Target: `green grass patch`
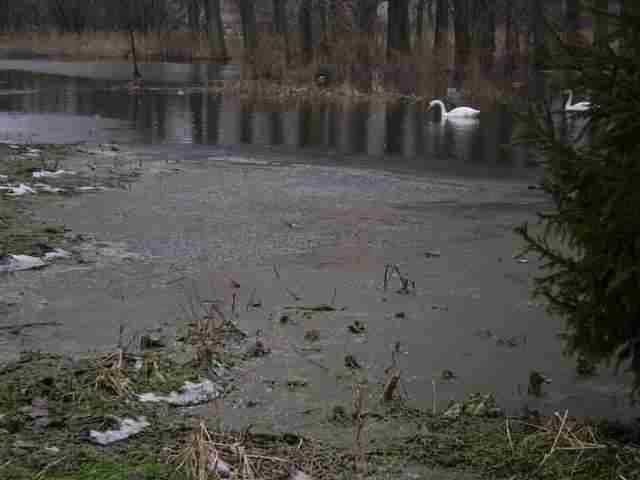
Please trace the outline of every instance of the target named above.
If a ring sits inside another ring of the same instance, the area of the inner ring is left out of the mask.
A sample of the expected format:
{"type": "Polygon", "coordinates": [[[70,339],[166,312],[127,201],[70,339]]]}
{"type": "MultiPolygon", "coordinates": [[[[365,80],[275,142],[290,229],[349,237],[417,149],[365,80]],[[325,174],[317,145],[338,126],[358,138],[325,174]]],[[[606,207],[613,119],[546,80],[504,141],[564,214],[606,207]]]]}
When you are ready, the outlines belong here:
{"type": "Polygon", "coordinates": [[[580,480],[639,478],[640,470],[640,448],[599,435],[598,427],[568,419],[561,429],[561,419],[557,417],[543,421],[541,425],[534,426],[520,420],[478,418],[463,416],[456,420],[437,417],[423,411],[401,407],[384,414],[378,428],[388,432],[402,432],[397,437],[389,436],[379,439],[379,445],[370,450],[370,460],[374,463],[414,463],[440,469],[452,469],[480,474],[482,478],[533,478],[543,480],[555,480],[565,478],[580,480]],[[403,431],[402,424],[412,426],[403,431]]]}
{"type": "MultiPolygon", "coordinates": [[[[153,391],[165,394],[182,386],[186,380],[196,381],[207,377],[207,370],[198,368],[190,362],[179,364],[171,360],[169,356],[156,353],[144,356],[142,366],[125,356],[126,365],[116,374],[112,363],[105,363],[105,355],[99,358],[75,359],[39,353],[26,353],[18,360],[0,369],[0,478],[33,478],[40,472],[49,472],[42,478],[71,479],[97,478],[101,479],[144,478],[159,471],[163,475],[148,478],[164,478],[164,447],[174,447],[192,428],[191,422],[179,413],[178,408],[164,404],[150,404],[137,401],[132,394],[153,391]],[[85,439],[90,430],[104,431],[114,427],[114,417],[136,418],[143,415],[152,426],[125,441],[105,447],[95,446],[85,439]],[[124,395],[118,387],[118,382],[126,386],[124,395]]],[[[118,350],[108,357],[118,356],[118,350]]]]}
{"type": "Polygon", "coordinates": [[[42,170],[57,170],[68,154],[68,147],[55,145],[40,145],[36,147],[39,153],[29,153],[29,147],[25,146],[5,151],[0,158],[0,174],[9,177],[9,181],[13,183],[24,182],[33,182],[32,172],[42,170]]]}
{"type": "Polygon", "coordinates": [[[65,228],[64,226],[35,221],[31,213],[31,202],[23,202],[18,200],[0,202],[0,256],[11,254],[23,254],[39,256],[43,254],[47,248],[54,248],[62,245],[64,240],[65,228]]]}
{"type": "MultiPolygon", "coordinates": [[[[33,211],[37,209],[41,201],[51,202],[51,194],[31,198],[0,198],[0,255],[15,254],[42,255],[47,248],[53,248],[61,245],[64,238],[64,226],[54,225],[34,220],[33,211]]],[[[26,146],[15,150],[5,150],[0,157],[0,175],[7,176],[9,184],[33,183],[32,173],[41,169],[56,170],[67,154],[67,148],[60,146],[38,146],[41,152],[37,158],[25,156],[28,152],[26,146]]]]}
{"type": "MultiPolygon", "coordinates": [[[[197,420],[184,415],[178,408],[162,404],[144,404],[134,399],[132,394],[153,391],[164,393],[177,389],[184,381],[206,378],[211,369],[192,362],[178,363],[171,352],[159,349],[146,353],[142,367],[118,350],[96,358],[75,359],[39,353],[26,353],[17,361],[0,369],[0,479],[78,480],[187,479],[189,468],[177,469],[177,458],[195,458],[193,452],[215,449],[225,461],[236,468],[244,461],[238,454],[238,444],[267,480],[282,478],[288,465],[296,465],[316,477],[332,480],[352,478],[354,473],[354,448],[348,443],[334,446],[293,435],[248,431],[237,433],[220,431],[214,414],[202,417],[212,437],[209,444],[194,445],[197,420]],[[103,430],[112,428],[114,416],[136,417],[145,415],[151,426],[126,440],[106,447],[97,446],[86,441],[85,435],[90,429],[103,430]],[[122,374],[106,382],[104,373],[113,371],[115,359],[122,359],[122,374]],[[127,388],[120,392],[117,381],[123,381],[127,388]]],[[[428,469],[469,473],[482,478],[514,478],[597,480],[639,477],[640,469],[640,450],[632,444],[618,442],[597,426],[566,418],[554,417],[534,426],[523,421],[500,418],[479,418],[463,414],[459,419],[448,419],[399,403],[388,406],[373,401],[367,419],[367,438],[362,447],[372,479],[382,478],[376,472],[400,472],[408,465],[419,465],[428,469]]],[[[351,437],[355,427],[348,408],[344,408],[344,421],[337,424],[328,420],[324,427],[332,428],[336,437],[351,437]]],[[[214,364],[224,363],[232,357],[220,353],[214,364]]],[[[180,348],[198,348],[185,342],[180,348]]]]}
{"type": "Polygon", "coordinates": [[[44,480],[130,480],[134,478],[137,480],[158,480],[170,478],[170,472],[166,465],[158,464],[152,464],[137,466],[131,466],[113,463],[100,463],[86,466],[72,476],[58,477],[54,477],[44,476],[44,480]]]}

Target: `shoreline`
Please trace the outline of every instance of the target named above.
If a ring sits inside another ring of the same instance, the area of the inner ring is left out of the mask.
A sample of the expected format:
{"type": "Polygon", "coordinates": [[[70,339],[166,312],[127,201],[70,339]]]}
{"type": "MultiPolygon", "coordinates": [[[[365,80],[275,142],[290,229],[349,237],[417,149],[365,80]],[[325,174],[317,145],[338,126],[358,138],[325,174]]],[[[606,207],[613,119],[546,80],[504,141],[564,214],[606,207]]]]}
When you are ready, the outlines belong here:
{"type": "MultiPolygon", "coordinates": [[[[607,423],[598,424],[570,417],[568,411],[545,417],[532,412],[524,417],[505,417],[491,402],[491,396],[477,396],[439,411],[413,405],[402,398],[401,390],[383,384],[355,382],[353,404],[333,404],[326,418],[313,428],[327,432],[316,439],[313,434],[256,426],[239,431],[228,428],[224,414],[229,408],[226,391],[233,390],[233,378],[269,351],[257,340],[247,337],[221,311],[216,321],[197,319],[180,329],[175,339],[160,331],[143,333],[133,345],[126,331],[121,339],[130,346],[113,348],[95,356],[85,356],[74,359],[43,353],[25,352],[18,361],[0,367],[0,380],[7,389],[0,401],[0,468],[5,478],[30,478],[78,480],[107,478],[139,478],[196,480],[201,475],[239,471],[248,466],[264,480],[280,478],[288,471],[291,477],[331,480],[359,475],[368,479],[403,478],[411,472],[435,478],[504,478],[533,475],[541,479],[556,479],[568,474],[579,480],[626,478],[639,468],[640,447],[630,439],[639,437],[640,432],[607,423]],[[210,389],[187,398],[186,380],[209,383],[210,389]],[[179,402],[165,406],[160,398],[147,405],[142,399],[153,395],[179,402]],[[184,401],[174,394],[163,397],[169,391],[185,392],[184,401]],[[217,457],[222,470],[203,458],[217,457]],[[120,426],[123,418],[132,423],[131,430],[120,426]]],[[[292,391],[304,389],[304,385],[291,383],[283,387],[292,391]]]]}
{"type": "MultiPolygon", "coordinates": [[[[358,64],[348,46],[341,45],[334,58],[330,55],[303,62],[297,46],[291,47],[296,52],[288,63],[280,52],[281,42],[265,33],[263,53],[253,61],[243,57],[240,37],[229,37],[229,58],[222,60],[211,54],[205,35],[178,32],[174,34],[139,34],[136,49],[139,62],[168,62],[201,64],[238,65],[241,71],[241,78],[220,82],[213,79],[209,88],[214,91],[235,94],[242,98],[261,99],[269,101],[295,101],[301,99],[326,102],[372,100],[409,101],[424,101],[443,96],[449,86],[453,69],[451,44],[446,44],[438,54],[429,50],[417,50],[405,57],[399,57],[389,60],[378,52],[362,64],[358,64]],[[318,84],[317,76],[324,69],[328,84],[324,86],[318,84]]],[[[90,61],[131,60],[130,47],[127,35],[121,32],[95,32],[80,35],[48,33],[0,35],[3,45],[0,56],[7,59],[30,58],[64,61],[90,61]]],[[[488,71],[482,66],[487,56],[479,50],[470,54],[463,75],[465,79],[458,89],[465,99],[480,106],[488,105],[507,95],[517,95],[525,85],[525,58],[519,59],[512,77],[503,77],[500,66],[504,61],[497,52],[488,71]]],[[[360,40],[350,39],[356,47],[360,40]]]]}
{"type": "MultiPolygon", "coordinates": [[[[29,478],[39,475],[44,480],[88,480],[110,475],[119,480],[133,474],[148,479],[176,478],[177,458],[188,453],[217,454],[232,470],[240,469],[233,445],[241,445],[253,469],[264,468],[264,479],[283,478],[283,466],[310,475],[312,479],[335,479],[359,475],[374,480],[413,474],[446,478],[462,476],[475,480],[491,475],[507,478],[528,473],[555,480],[575,469],[577,454],[583,452],[575,479],[609,479],[613,475],[630,475],[639,457],[634,443],[621,444],[603,434],[589,440],[590,430],[597,427],[586,422],[548,416],[533,427],[517,418],[488,417],[494,406],[489,397],[455,397],[459,405],[439,406],[434,416],[432,406],[405,399],[400,386],[393,388],[382,372],[383,365],[371,363],[361,370],[354,367],[365,355],[356,352],[350,367],[330,367],[345,394],[330,401],[315,396],[316,379],[294,373],[265,385],[274,392],[270,403],[238,389],[241,383],[262,384],[260,377],[250,380],[263,359],[280,358],[279,339],[266,332],[225,341],[225,336],[208,335],[220,325],[207,326],[208,317],[221,318],[218,314],[196,309],[189,321],[163,330],[161,318],[155,318],[156,329],[120,332],[120,346],[99,348],[101,355],[83,355],[74,361],[48,354],[25,356],[22,362],[0,367],[0,383],[30,385],[25,390],[10,388],[0,402],[0,477],[29,478]],[[150,390],[165,395],[182,387],[185,379],[195,383],[206,378],[217,384],[220,377],[231,378],[230,393],[211,403],[185,410],[161,404],[141,405],[133,395],[150,390]],[[87,431],[105,432],[116,427],[112,415],[122,417],[144,415],[151,426],[125,440],[106,447],[94,446],[85,439],[87,431]],[[265,413],[274,408],[284,409],[284,415],[294,415],[301,404],[306,410],[319,407],[317,412],[306,415],[322,433],[302,432],[303,428],[284,430],[265,413]],[[229,428],[232,412],[254,411],[267,420],[254,428],[229,428]],[[348,398],[366,379],[366,404],[351,403],[348,398]],[[366,435],[358,445],[352,440],[359,430],[366,435]],[[282,460],[257,464],[257,456],[282,460]],[[206,369],[193,364],[194,359],[205,359],[206,369]],[[630,463],[617,465],[616,454],[630,463]],[[392,401],[383,402],[387,388],[392,401]],[[449,419],[442,415],[453,408],[449,419]],[[66,379],[78,379],[70,386],[66,379]]],[[[305,326],[300,344],[312,357],[319,347],[331,354],[323,338],[341,313],[340,307],[329,305],[324,288],[315,305],[313,294],[302,300],[272,298],[286,307],[287,322],[275,317],[282,334],[297,342],[298,326],[305,326]],[[320,340],[312,340],[310,332],[319,327],[320,340]]],[[[245,297],[252,285],[248,278],[234,276],[241,287],[210,284],[206,293],[224,294],[220,306],[223,318],[254,329],[253,318],[264,317],[262,302],[272,300],[263,277],[252,280],[261,289],[245,297]]],[[[105,167],[121,157],[126,164],[127,152],[115,147],[94,152],[105,167]]],[[[177,179],[187,167],[166,164],[157,174],[177,179]]],[[[84,161],[61,160],[58,168],[75,169],[84,161]]],[[[225,177],[244,167],[232,165],[219,171],[225,177]]],[[[387,303],[406,297],[389,291],[387,303]]],[[[96,235],[96,239],[109,248],[108,238],[96,235]]],[[[336,306],[350,294],[340,291],[336,306]]],[[[50,327],[34,325],[28,332],[50,327]]],[[[122,263],[132,268],[134,258],[122,263]]],[[[109,340],[119,336],[109,329],[109,340]]],[[[283,267],[282,273],[288,276],[293,272],[283,267]]],[[[339,322],[337,331],[343,332],[345,325],[339,322]]],[[[188,478],[183,469],[177,478],[188,478]]],[[[370,330],[375,322],[367,316],[370,330]]],[[[82,148],[78,156],[90,155],[82,148]]],[[[72,196],[74,204],[82,197],[72,196]]]]}

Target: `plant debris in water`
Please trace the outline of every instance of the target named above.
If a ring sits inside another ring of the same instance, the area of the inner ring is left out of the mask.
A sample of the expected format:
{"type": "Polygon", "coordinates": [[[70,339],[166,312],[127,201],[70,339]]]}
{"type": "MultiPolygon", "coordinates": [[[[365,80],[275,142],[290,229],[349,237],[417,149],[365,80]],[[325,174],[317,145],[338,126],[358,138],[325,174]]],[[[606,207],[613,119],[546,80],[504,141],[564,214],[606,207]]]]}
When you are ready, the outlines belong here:
{"type": "Polygon", "coordinates": [[[404,275],[401,271],[398,265],[390,264],[386,264],[384,272],[383,285],[383,289],[386,293],[390,282],[395,275],[397,277],[400,283],[400,287],[396,293],[406,295],[410,294],[415,293],[416,287],[415,281],[404,275]]]}
{"type": "Polygon", "coordinates": [[[317,329],[308,329],[304,334],[304,339],[309,342],[315,342],[319,341],[320,337],[320,331],[317,329]]]}
{"type": "Polygon", "coordinates": [[[349,332],[353,334],[362,334],[366,332],[366,326],[363,322],[359,320],[355,320],[354,322],[347,327],[349,332]]]}

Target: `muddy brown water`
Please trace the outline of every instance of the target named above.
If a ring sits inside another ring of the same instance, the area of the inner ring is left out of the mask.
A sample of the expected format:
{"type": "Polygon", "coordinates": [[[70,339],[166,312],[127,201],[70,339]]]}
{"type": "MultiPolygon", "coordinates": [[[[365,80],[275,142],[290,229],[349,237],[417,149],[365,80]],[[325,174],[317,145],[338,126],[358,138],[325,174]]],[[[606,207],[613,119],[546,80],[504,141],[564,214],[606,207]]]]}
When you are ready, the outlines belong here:
{"type": "MultiPolygon", "coordinates": [[[[201,87],[221,70],[187,65],[144,66],[151,88],[140,98],[129,97],[123,85],[127,64],[86,64],[0,60],[0,88],[10,93],[0,95],[0,142],[120,143],[122,155],[143,165],[143,177],[127,189],[77,196],[41,209],[37,215],[95,237],[109,253],[94,263],[55,266],[0,279],[0,295],[14,301],[0,319],[0,324],[48,321],[59,323],[57,327],[25,329],[19,337],[0,330],[1,358],[12,358],[23,348],[75,353],[113,346],[121,323],[131,332],[157,327],[170,330],[183,321],[190,302],[222,299],[228,311],[236,294],[238,323],[253,336],[257,331],[273,353],[252,363],[238,377],[239,389],[226,404],[228,423],[264,422],[282,429],[303,429],[328,413],[333,404],[350,402],[352,384],[362,377],[380,383],[396,342],[406,391],[414,402],[432,406],[433,382],[445,368],[455,373],[455,380],[436,383],[439,405],[477,391],[495,393],[500,404],[515,412],[524,405],[551,412],[568,408],[573,415],[630,418],[635,414],[626,397],[623,379],[602,368],[594,379],[578,379],[558,340],[563,324],[545,315],[544,308],[530,298],[530,276],[538,271],[535,257],[523,263],[514,258],[521,245],[511,230],[547,205],[543,193],[530,187],[540,176],[535,159],[525,152],[504,150],[512,126],[508,116],[487,112],[476,125],[437,124],[413,106],[366,105],[355,108],[303,107],[264,112],[250,108],[231,98],[209,95],[201,87]],[[287,305],[294,304],[293,291],[304,305],[334,302],[341,312],[319,313],[283,325],[279,321],[287,305]],[[385,264],[396,264],[417,286],[411,295],[399,294],[396,279],[383,291],[385,264]],[[530,399],[526,391],[530,370],[538,370],[552,379],[543,399],[530,399]],[[352,353],[363,368],[355,374],[344,367],[344,356],[352,353]],[[346,327],[357,319],[366,324],[365,335],[352,335],[346,327]],[[318,342],[304,341],[308,329],[320,331],[318,342]],[[287,388],[290,379],[306,380],[306,386],[287,388]],[[261,306],[246,306],[252,296],[261,306]]],[[[87,162],[80,154],[71,164],[87,162]]]]}

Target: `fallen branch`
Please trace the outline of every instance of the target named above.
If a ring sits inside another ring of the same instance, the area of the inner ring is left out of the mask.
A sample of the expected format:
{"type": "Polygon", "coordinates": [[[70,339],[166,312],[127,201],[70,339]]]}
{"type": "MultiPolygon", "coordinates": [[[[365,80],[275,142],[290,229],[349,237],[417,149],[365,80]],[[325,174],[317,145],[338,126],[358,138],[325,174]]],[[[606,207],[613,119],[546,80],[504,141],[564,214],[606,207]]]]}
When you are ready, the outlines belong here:
{"type": "Polygon", "coordinates": [[[332,312],[338,310],[334,306],[323,304],[312,306],[285,306],[285,309],[295,310],[307,312],[332,312]]]}
{"type": "Polygon", "coordinates": [[[288,288],[285,288],[286,293],[289,294],[294,301],[300,301],[302,297],[298,295],[294,292],[288,288]]]}

